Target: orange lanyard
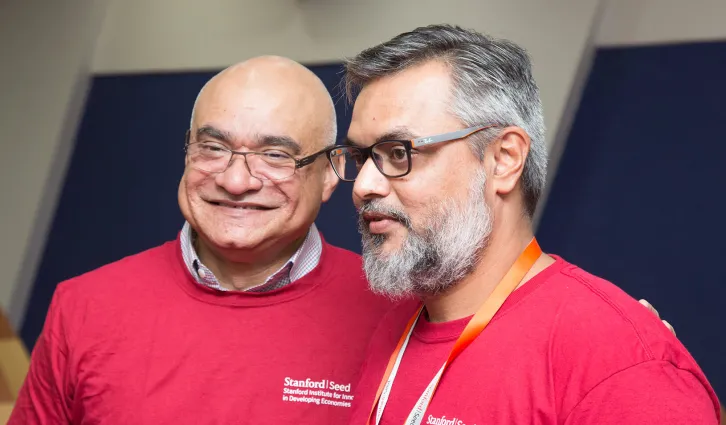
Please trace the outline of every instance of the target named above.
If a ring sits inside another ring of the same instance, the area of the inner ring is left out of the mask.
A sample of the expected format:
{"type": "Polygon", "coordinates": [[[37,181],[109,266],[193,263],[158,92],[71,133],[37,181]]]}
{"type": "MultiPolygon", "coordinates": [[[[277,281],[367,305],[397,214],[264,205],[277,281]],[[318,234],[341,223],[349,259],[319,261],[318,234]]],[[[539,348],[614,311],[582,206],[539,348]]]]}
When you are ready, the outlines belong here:
{"type": "MultiPolygon", "coordinates": [[[[447,367],[463,350],[467,348],[486,327],[508,297],[520,283],[542,253],[541,249],[534,237],[488,298],[469,322],[455,343],[446,361],[442,367],[421,396],[406,420],[406,425],[416,425],[420,423],[438,385],[440,379],[447,367]]],[[[391,355],[385,372],[377,391],[369,416],[367,424],[370,424],[375,411],[376,417],[375,425],[379,424],[389,394],[404,352],[415,325],[423,309],[423,304],[408,323],[394,351],[391,355]]]]}

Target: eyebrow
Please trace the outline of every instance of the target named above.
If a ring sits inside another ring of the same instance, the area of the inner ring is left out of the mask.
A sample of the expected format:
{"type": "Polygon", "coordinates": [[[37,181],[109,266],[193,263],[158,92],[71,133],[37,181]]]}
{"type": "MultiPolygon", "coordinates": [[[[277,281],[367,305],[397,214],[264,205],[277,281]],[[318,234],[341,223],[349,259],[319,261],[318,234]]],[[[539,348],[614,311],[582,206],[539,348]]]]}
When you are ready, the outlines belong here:
{"type": "Polygon", "coordinates": [[[229,144],[233,138],[229,132],[221,130],[212,126],[206,125],[199,128],[196,132],[196,137],[198,141],[202,136],[206,136],[229,144]]]}
{"type": "Polygon", "coordinates": [[[279,147],[287,149],[293,153],[293,155],[298,155],[301,153],[302,149],[299,143],[292,138],[288,136],[272,135],[262,135],[257,137],[257,143],[259,146],[274,147],[279,147]]]}
{"type": "MultiPolygon", "coordinates": [[[[391,130],[376,138],[375,142],[398,140],[406,140],[408,141],[419,137],[411,132],[411,131],[404,127],[398,127],[391,130]]],[[[357,142],[346,136],[343,141],[343,145],[356,146],[363,146],[363,144],[357,142]]]]}
{"type": "MultiPolygon", "coordinates": [[[[277,147],[286,148],[291,151],[295,155],[299,155],[302,150],[301,146],[292,138],[288,136],[274,135],[259,135],[255,137],[255,144],[259,146],[272,147],[277,147]]],[[[206,125],[199,128],[196,133],[197,140],[204,136],[223,142],[232,147],[234,137],[230,132],[222,130],[210,125],[206,125]]]]}

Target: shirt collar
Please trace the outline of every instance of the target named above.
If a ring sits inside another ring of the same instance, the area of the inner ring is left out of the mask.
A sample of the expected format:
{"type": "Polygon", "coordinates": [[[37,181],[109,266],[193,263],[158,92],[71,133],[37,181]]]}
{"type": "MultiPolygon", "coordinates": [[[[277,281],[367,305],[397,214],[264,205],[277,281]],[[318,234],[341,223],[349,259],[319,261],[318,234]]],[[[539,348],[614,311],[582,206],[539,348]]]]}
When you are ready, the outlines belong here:
{"type": "MultiPolygon", "coordinates": [[[[245,292],[265,292],[280,288],[304,276],[318,264],[322,250],[322,241],[314,222],[308,231],[304,241],[289,260],[279,269],[267,278],[265,282],[259,285],[246,289],[245,292]]],[[[222,291],[229,291],[223,287],[211,270],[206,267],[200,260],[194,247],[195,232],[187,221],[185,222],[181,231],[180,240],[182,255],[185,263],[190,273],[198,283],[222,291]]]]}

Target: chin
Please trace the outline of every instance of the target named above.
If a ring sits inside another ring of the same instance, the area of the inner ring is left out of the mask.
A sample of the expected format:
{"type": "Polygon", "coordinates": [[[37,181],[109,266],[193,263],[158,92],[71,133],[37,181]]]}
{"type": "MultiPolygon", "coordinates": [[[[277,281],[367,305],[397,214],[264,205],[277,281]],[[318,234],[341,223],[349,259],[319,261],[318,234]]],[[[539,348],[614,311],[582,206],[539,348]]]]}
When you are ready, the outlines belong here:
{"type": "Polygon", "coordinates": [[[383,257],[388,257],[396,254],[400,252],[402,247],[400,242],[387,237],[384,242],[380,245],[378,253],[383,257]]]}
{"type": "Polygon", "coordinates": [[[383,259],[393,255],[401,249],[400,242],[398,242],[396,238],[392,238],[391,235],[383,234],[371,234],[369,233],[363,236],[363,249],[368,252],[370,252],[376,256],[383,259]]]}
{"type": "Polygon", "coordinates": [[[253,250],[261,245],[265,239],[239,238],[237,239],[224,239],[219,241],[215,243],[220,249],[237,251],[244,250],[253,250]]]}
{"type": "Polygon", "coordinates": [[[384,241],[381,246],[388,252],[394,252],[400,250],[403,246],[409,236],[409,232],[401,226],[401,228],[379,235],[383,237],[384,241]]]}
{"type": "Polygon", "coordinates": [[[229,251],[236,251],[234,250],[246,251],[253,250],[271,239],[265,230],[258,227],[244,226],[245,227],[224,228],[206,229],[202,228],[208,242],[217,249],[229,251]]]}

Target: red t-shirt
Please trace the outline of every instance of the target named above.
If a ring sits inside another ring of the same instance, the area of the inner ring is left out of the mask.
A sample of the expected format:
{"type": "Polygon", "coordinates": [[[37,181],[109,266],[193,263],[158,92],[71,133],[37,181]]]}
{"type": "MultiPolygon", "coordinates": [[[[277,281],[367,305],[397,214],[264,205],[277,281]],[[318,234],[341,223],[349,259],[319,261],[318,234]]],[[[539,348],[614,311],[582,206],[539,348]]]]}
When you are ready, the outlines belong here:
{"type": "Polygon", "coordinates": [[[319,265],[306,276],[281,289],[265,293],[218,292],[197,283],[184,265],[178,239],[60,284],[54,295],[43,332],[33,351],[30,370],[9,424],[99,424],[110,425],[175,424],[345,424],[354,402],[353,393],[369,339],[379,320],[393,304],[369,293],[358,255],[324,243],[319,265]]]}
{"type": "MultiPolygon", "coordinates": [[[[446,370],[421,423],[436,425],[555,424],[659,424],[717,424],[718,401],[704,374],[683,346],[652,313],[615,286],[557,258],[556,262],[514,292],[480,335],[446,370]]],[[[422,314],[405,351],[381,421],[381,425],[402,425],[428,384],[442,365],[470,318],[444,323],[429,323],[422,314]]],[[[372,338],[369,354],[355,396],[357,403],[353,408],[351,425],[365,425],[389,358],[415,308],[409,305],[395,308],[387,315],[372,338]]]]}

